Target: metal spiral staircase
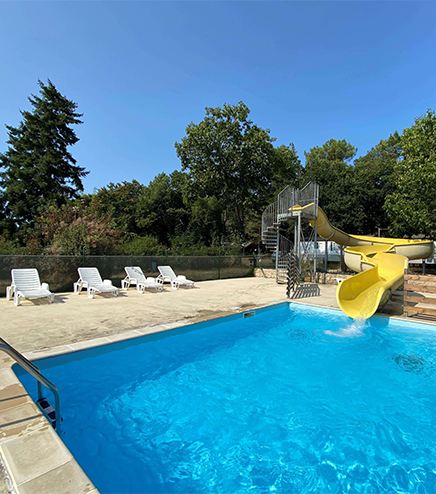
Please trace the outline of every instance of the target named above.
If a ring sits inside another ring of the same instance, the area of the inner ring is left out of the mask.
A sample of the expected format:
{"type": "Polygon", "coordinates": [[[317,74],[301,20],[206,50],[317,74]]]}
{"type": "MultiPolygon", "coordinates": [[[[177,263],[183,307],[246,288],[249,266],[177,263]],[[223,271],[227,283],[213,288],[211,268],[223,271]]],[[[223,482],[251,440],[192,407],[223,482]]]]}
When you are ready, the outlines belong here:
{"type": "Polygon", "coordinates": [[[313,242],[312,236],[306,240],[304,236],[301,224],[301,219],[308,219],[315,220],[315,227],[312,232],[315,240],[316,238],[316,218],[305,217],[304,213],[296,213],[291,210],[294,206],[298,205],[302,206],[313,203],[318,204],[319,188],[316,183],[310,182],[301,190],[294,187],[288,186],[279,193],[276,201],[268,206],[262,214],[262,228],[261,233],[262,241],[267,250],[272,251],[275,259],[276,279],[277,283],[287,283],[287,272],[290,252],[295,255],[297,273],[300,276],[303,267],[310,270],[311,276],[315,274],[316,270],[316,257],[312,271],[308,246],[309,242],[313,242]],[[295,221],[295,226],[294,243],[289,239],[280,234],[280,227],[282,223],[290,220],[295,221]]]}

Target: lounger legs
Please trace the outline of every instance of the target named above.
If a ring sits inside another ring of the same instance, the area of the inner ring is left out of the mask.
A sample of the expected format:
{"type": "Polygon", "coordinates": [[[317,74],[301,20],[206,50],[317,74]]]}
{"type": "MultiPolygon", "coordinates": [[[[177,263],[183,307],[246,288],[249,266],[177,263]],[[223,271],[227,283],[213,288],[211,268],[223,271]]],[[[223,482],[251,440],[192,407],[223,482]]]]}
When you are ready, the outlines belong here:
{"type": "Polygon", "coordinates": [[[14,286],[12,285],[6,288],[6,298],[8,301],[11,300],[14,295],[14,286]]]}

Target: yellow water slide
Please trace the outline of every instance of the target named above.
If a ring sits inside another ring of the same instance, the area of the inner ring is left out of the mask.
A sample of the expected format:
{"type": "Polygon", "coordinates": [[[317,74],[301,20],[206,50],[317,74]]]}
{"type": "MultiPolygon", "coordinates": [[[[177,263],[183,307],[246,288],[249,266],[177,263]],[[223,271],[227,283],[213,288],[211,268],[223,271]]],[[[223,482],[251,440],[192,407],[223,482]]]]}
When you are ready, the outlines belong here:
{"type": "MultiPolygon", "coordinates": [[[[336,295],[339,306],[346,315],[355,319],[366,319],[372,316],[380,305],[388,300],[391,293],[404,283],[404,270],[408,268],[408,260],[427,258],[431,256],[434,248],[433,240],[415,240],[349,235],[331,225],[321,208],[316,212],[316,207],[313,203],[303,207],[297,206],[292,208],[292,212],[305,212],[314,216],[318,215],[317,231],[319,235],[326,239],[331,240],[344,247],[344,260],[347,266],[358,274],[341,282],[338,286],[336,295]]],[[[310,220],[312,228],[315,222],[310,220]]]]}

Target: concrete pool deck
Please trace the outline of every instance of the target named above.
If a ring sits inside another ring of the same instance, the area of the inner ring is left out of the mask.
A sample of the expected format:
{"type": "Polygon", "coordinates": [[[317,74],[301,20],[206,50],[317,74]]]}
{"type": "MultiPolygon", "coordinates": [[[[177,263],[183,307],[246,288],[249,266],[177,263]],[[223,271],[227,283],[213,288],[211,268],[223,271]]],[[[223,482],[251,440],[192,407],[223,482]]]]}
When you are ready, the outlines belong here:
{"type": "MultiPolygon", "coordinates": [[[[44,300],[30,301],[24,300],[19,307],[15,307],[12,301],[0,300],[1,327],[0,336],[30,360],[79,350],[216,318],[286,301],[286,287],[275,283],[273,279],[257,278],[232,279],[198,282],[193,289],[171,290],[167,284],[163,292],[147,292],[139,295],[133,287],[116,298],[112,296],[97,296],[92,300],[88,299],[84,290],[80,296],[69,293],[55,294],[55,302],[50,305],[44,300]]],[[[4,354],[0,354],[0,494],[8,492],[23,494],[52,494],[69,493],[97,494],[98,492],[31,399],[11,369],[13,360],[4,354]]],[[[338,308],[335,296],[336,285],[319,285],[320,292],[317,296],[312,290],[302,294],[302,298],[291,300],[297,303],[334,308],[338,308]]]]}
{"type": "MultiPolygon", "coordinates": [[[[97,338],[119,335],[132,330],[139,330],[142,334],[152,332],[157,324],[176,323],[184,325],[224,316],[262,306],[286,301],[286,287],[266,278],[239,278],[233,279],[198,282],[193,289],[185,288],[173,291],[167,283],[163,292],[148,291],[143,294],[138,294],[134,288],[130,288],[127,292],[121,291],[118,297],[96,295],[93,300],[88,299],[85,290],[78,296],[71,293],[56,293],[54,303],[50,306],[45,299],[23,300],[20,306],[15,307],[12,301],[0,298],[0,309],[2,324],[0,336],[22,353],[48,350],[54,347],[73,344],[97,338]]],[[[297,300],[332,307],[338,308],[335,297],[336,285],[321,285],[321,295],[297,300]]]]}

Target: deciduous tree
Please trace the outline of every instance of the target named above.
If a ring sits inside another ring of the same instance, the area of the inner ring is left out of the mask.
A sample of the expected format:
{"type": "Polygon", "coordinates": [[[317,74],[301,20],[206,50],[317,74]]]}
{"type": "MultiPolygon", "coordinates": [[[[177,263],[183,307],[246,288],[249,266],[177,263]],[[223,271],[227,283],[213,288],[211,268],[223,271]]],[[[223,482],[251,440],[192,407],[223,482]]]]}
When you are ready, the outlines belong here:
{"type": "Polygon", "coordinates": [[[320,187],[320,205],[325,211],[331,222],[339,228],[353,232],[355,221],[355,204],[353,196],[351,192],[353,183],[353,167],[350,162],[358,150],[344,139],[340,140],[331,139],[322,146],[312,148],[309,152],[305,152],[306,162],[304,176],[306,181],[314,181],[318,183],[320,187]]]}
{"type": "Polygon", "coordinates": [[[198,124],[190,123],[186,130],[186,136],[182,138],[181,142],[175,143],[177,154],[181,161],[183,171],[188,170],[199,198],[216,197],[221,207],[227,235],[233,235],[240,240],[244,237],[247,211],[260,210],[265,206],[274,179],[279,175],[278,162],[283,167],[288,166],[288,160],[283,157],[281,161],[277,159],[273,145],[274,139],[269,135],[270,131],[259,127],[248,118],[250,111],[243,102],[236,105],[224,104],[222,108],[206,108],[206,117],[198,124]]]}
{"type": "Polygon", "coordinates": [[[405,129],[401,138],[402,157],[395,166],[395,177],[397,184],[397,190],[388,196],[386,202],[386,208],[391,225],[391,233],[398,236],[418,234],[425,234],[436,239],[436,115],[434,111],[428,110],[426,114],[416,119],[412,127],[405,129]]]}
{"type": "Polygon", "coordinates": [[[389,225],[389,221],[384,207],[387,196],[393,193],[396,189],[396,184],[394,174],[394,168],[398,161],[401,155],[401,138],[398,132],[394,132],[388,139],[382,140],[365,155],[355,160],[354,167],[354,188],[351,192],[355,197],[357,202],[356,207],[356,233],[365,234],[376,234],[379,228],[386,229],[389,225]]]}
{"type": "Polygon", "coordinates": [[[114,228],[123,233],[141,235],[141,228],[137,225],[141,219],[138,210],[138,204],[141,197],[146,191],[146,186],[141,184],[135,180],[130,181],[132,182],[110,183],[106,186],[99,189],[96,193],[91,196],[92,203],[96,211],[102,216],[111,215],[114,228]]]}

